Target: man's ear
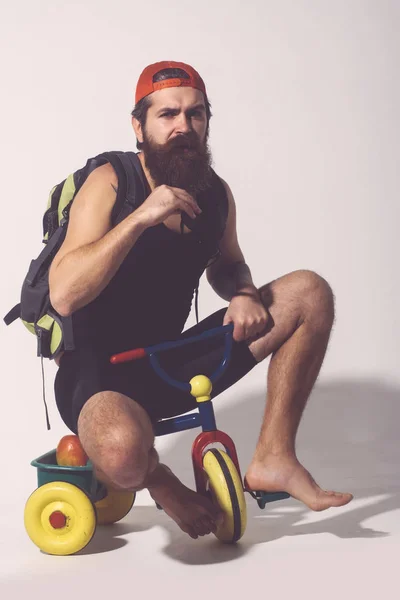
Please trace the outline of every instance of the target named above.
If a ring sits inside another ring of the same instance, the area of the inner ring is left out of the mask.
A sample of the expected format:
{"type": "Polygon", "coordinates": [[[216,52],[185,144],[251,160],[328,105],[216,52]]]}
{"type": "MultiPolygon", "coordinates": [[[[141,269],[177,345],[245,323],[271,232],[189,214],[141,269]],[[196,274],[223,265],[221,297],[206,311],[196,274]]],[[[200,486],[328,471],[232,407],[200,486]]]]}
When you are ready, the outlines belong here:
{"type": "Polygon", "coordinates": [[[132,117],[132,126],[134,130],[137,140],[141,143],[143,143],[143,133],[141,124],[138,119],[137,119],[134,117],[132,117]]]}

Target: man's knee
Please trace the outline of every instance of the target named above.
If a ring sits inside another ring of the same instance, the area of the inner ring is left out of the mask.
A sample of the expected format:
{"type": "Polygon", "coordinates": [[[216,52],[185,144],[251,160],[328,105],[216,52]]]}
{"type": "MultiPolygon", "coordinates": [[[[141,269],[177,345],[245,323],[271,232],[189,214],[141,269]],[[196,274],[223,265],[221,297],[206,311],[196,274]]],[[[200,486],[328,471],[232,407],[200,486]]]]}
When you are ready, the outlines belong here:
{"type": "Polygon", "coordinates": [[[299,301],[302,306],[304,317],[321,327],[331,328],[335,317],[335,298],[331,287],[327,281],[321,276],[315,272],[308,270],[300,270],[293,273],[299,301]]]}
{"type": "Polygon", "coordinates": [[[95,468],[99,469],[118,489],[140,489],[148,475],[155,467],[154,462],[154,435],[151,423],[143,409],[130,399],[123,395],[110,392],[103,392],[91,398],[84,406],[78,419],[78,434],[84,448],[95,468]]]}
{"type": "Polygon", "coordinates": [[[122,489],[137,490],[142,488],[147,477],[151,466],[150,462],[151,450],[146,442],[141,437],[134,434],[130,435],[126,435],[126,431],[121,431],[115,430],[113,433],[113,439],[107,452],[100,458],[102,465],[102,470],[116,486],[122,489]]]}

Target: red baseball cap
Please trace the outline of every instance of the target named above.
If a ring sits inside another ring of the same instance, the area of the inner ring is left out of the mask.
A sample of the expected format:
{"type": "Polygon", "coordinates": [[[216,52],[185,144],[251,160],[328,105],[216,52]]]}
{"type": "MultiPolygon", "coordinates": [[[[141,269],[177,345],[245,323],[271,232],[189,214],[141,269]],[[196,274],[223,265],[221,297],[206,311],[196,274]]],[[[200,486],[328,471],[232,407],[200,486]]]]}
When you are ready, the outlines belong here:
{"type": "Polygon", "coordinates": [[[165,88],[182,86],[191,87],[198,89],[207,97],[205,85],[203,80],[197,71],[191,66],[181,62],[167,61],[162,61],[148,66],[144,69],[139,78],[136,89],[135,100],[135,105],[144,97],[154,92],[165,88]],[[179,69],[184,70],[187,76],[183,77],[177,77],[154,82],[153,79],[158,72],[165,69],[179,69]]]}

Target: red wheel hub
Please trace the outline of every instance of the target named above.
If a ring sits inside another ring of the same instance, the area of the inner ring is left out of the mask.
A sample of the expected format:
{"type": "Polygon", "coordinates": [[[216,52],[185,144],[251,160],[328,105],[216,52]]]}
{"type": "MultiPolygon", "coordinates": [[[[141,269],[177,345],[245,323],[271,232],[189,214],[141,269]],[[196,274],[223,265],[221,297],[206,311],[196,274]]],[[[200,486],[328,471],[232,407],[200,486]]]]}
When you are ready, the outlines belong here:
{"type": "Polygon", "coordinates": [[[51,526],[55,529],[60,529],[64,527],[65,527],[67,520],[66,516],[60,511],[55,511],[50,515],[49,519],[51,526]]]}
{"type": "Polygon", "coordinates": [[[215,443],[219,443],[225,447],[225,449],[230,456],[236,468],[241,481],[242,481],[242,478],[236,450],[233,440],[225,433],[219,430],[212,430],[214,431],[201,432],[194,441],[192,447],[192,459],[194,471],[197,492],[203,495],[207,494],[206,485],[206,480],[204,476],[203,465],[203,452],[208,445],[215,443]]]}

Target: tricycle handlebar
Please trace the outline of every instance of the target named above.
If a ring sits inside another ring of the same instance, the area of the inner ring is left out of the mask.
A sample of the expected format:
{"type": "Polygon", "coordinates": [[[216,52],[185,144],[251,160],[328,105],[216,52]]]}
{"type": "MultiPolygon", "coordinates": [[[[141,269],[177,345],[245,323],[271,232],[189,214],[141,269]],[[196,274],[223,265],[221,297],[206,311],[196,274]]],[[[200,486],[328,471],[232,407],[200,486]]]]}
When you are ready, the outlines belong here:
{"type": "Polygon", "coordinates": [[[208,330],[196,336],[181,340],[165,342],[155,345],[143,348],[138,348],[125,352],[114,355],[109,359],[112,364],[117,364],[134,360],[149,356],[151,364],[158,375],[169,384],[183,391],[191,391],[191,385],[187,382],[181,382],[169,376],[161,366],[157,358],[156,353],[165,351],[174,348],[223,334],[225,337],[225,345],[224,354],[221,362],[209,379],[213,384],[223,374],[228,364],[232,347],[233,336],[231,335],[234,327],[233,322],[229,324],[208,330]]]}
{"type": "Polygon", "coordinates": [[[132,350],[116,354],[110,357],[110,362],[113,364],[117,364],[140,359],[155,353],[164,351],[191,343],[193,343],[210,337],[214,337],[218,335],[226,334],[233,331],[233,323],[229,323],[228,325],[222,326],[208,330],[198,335],[182,340],[170,341],[146,347],[133,349],[132,350]]]}

